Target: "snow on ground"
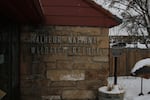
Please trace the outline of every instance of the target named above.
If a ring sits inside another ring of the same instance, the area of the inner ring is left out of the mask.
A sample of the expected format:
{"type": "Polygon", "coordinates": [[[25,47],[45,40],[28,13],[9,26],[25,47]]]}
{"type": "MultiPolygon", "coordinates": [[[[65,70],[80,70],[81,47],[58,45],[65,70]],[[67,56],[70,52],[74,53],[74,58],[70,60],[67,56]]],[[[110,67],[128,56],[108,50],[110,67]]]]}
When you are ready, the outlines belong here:
{"type": "MultiPolygon", "coordinates": [[[[120,77],[116,78],[118,79],[117,81],[119,86],[123,88],[124,88],[125,92],[125,95],[124,100],[150,100],[150,94],[146,94],[150,91],[150,79],[143,79],[143,90],[144,96],[138,96],[140,92],[141,94],[141,78],[139,77],[125,76],[124,77],[120,77]]],[[[114,79],[113,77],[109,77],[108,80],[109,84],[113,84],[114,80],[114,79]]]]}

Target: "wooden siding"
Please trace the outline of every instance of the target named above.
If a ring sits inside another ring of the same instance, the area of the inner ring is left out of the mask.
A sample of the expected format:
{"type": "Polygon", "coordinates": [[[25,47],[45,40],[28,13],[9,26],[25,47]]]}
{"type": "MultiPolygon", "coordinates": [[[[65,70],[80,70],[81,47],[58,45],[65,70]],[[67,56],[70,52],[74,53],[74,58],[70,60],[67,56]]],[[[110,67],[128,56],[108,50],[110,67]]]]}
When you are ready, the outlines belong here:
{"type": "MultiPolygon", "coordinates": [[[[130,75],[131,70],[137,61],[145,58],[150,57],[150,50],[148,49],[123,49],[122,55],[117,58],[117,64],[118,72],[117,74],[122,76],[126,75],[130,75]]],[[[113,76],[114,62],[114,57],[112,55],[112,49],[110,49],[110,61],[109,66],[110,66],[109,68],[110,72],[110,76],[113,76]]]]}

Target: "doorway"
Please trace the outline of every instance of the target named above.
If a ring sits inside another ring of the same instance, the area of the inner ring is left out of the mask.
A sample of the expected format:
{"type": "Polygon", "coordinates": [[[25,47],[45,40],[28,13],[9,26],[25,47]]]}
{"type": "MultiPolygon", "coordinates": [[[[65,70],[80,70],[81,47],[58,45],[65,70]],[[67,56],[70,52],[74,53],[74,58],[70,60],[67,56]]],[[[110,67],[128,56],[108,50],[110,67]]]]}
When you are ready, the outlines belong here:
{"type": "Polygon", "coordinates": [[[19,100],[19,40],[20,42],[19,35],[19,29],[17,25],[11,24],[0,24],[0,89],[7,93],[2,100],[19,100]]]}

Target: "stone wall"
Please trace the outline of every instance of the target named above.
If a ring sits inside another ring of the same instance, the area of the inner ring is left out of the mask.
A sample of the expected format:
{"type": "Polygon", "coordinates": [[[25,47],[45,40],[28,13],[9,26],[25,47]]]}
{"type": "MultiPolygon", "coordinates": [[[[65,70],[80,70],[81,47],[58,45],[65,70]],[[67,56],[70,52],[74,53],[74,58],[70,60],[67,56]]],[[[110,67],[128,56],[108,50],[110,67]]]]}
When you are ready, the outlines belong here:
{"type": "Polygon", "coordinates": [[[109,65],[109,57],[108,59],[109,51],[109,45],[108,30],[107,28],[91,27],[84,27],[62,26],[46,26],[42,27],[23,27],[21,35],[21,63],[20,74],[21,100],[96,100],[98,96],[98,89],[99,87],[107,84],[108,71],[109,65]]]}

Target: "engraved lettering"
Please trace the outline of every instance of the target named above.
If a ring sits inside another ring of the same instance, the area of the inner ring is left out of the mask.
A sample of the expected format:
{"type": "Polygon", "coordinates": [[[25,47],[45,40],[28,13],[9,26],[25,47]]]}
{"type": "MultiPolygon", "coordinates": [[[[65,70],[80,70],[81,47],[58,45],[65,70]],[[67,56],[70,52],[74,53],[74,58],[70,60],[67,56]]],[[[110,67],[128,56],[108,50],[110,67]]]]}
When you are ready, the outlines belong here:
{"type": "Polygon", "coordinates": [[[64,54],[64,53],[68,55],[75,55],[79,56],[80,55],[85,56],[83,55],[94,56],[100,55],[101,52],[100,51],[101,49],[97,47],[98,45],[96,44],[100,43],[98,39],[100,37],[94,36],[84,36],[83,34],[81,37],[79,33],[78,36],[71,34],[71,36],[67,35],[62,35],[64,36],[58,35],[52,35],[48,33],[44,32],[39,33],[33,32],[31,33],[30,42],[34,44],[34,47],[32,44],[30,48],[31,54],[36,54],[40,55],[47,54],[55,54],[59,53],[60,54],[64,54]]]}
{"type": "Polygon", "coordinates": [[[73,42],[74,44],[77,43],[76,37],[73,37],[73,42]]]}
{"type": "Polygon", "coordinates": [[[68,37],[68,41],[71,45],[72,41],[72,37],[68,37]]]}
{"type": "Polygon", "coordinates": [[[36,33],[32,33],[31,36],[31,43],[36,43],[37,34],[36,33]]]}
{"type": "Polygon", "coordinates": [[[34,54],[36,53],[35,47],[31,47],[31,53],[34,54]]]}
{"type": "Polygon", "coordinates": [[[77,53],[76,48],[77,47],[73,47],[73,52],[72,50],[73,54],[76,54],[77,53]]]}

